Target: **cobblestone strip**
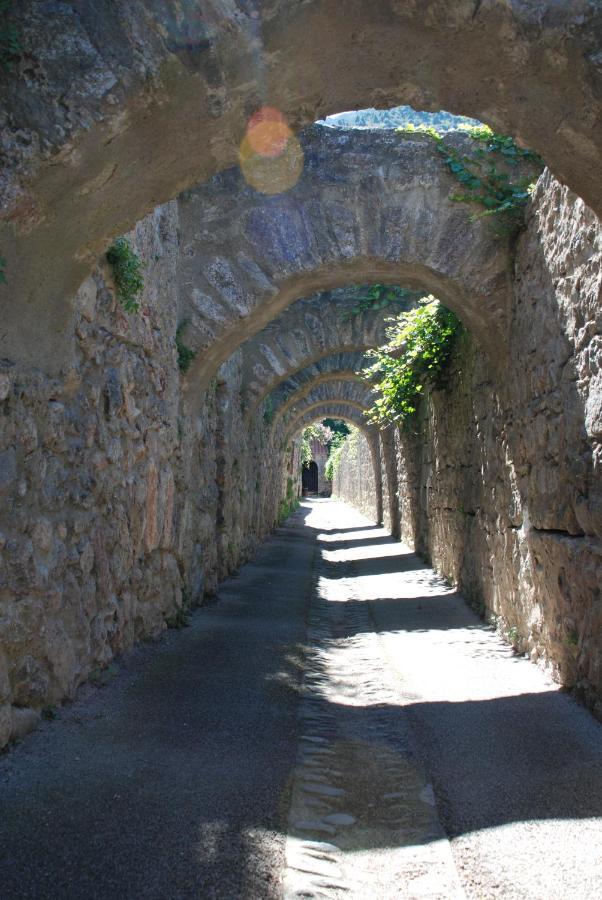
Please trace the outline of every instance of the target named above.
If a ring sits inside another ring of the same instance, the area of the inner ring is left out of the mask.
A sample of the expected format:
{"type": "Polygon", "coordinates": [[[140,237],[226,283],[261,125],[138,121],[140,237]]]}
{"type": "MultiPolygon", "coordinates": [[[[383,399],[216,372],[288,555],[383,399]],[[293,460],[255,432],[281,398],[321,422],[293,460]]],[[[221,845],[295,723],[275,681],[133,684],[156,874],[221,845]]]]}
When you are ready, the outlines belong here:
{"type": "Polygon", "coordinates": [[[351,563],[337,563],[337,578],[329,578],[329,564],[321,561],[310,616],[304,687],[299,709],[301,738],[293,781],[286,854],[287,866],[284,881],[284,898],[298,898],[432,898],[463,898],[449,846],[437,817],[432,790],[412,752],[398,683],[388,668],[377,636],[372,627],[368,603],[346,601],[361,599],[356,590],[351,563]]]}

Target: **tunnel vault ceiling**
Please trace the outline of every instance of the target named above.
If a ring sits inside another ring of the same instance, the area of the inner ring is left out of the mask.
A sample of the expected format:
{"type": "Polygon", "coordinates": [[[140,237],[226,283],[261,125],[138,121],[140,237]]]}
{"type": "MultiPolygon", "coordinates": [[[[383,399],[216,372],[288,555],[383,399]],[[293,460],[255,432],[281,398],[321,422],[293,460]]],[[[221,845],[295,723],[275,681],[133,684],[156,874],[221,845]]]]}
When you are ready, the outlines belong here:
{"type": "Polygon", "coordinates": [[[14,77],[1,77],[4,165],[0,182],[3,229],[0,239],[4,256],[11,261],[9,288],[3,288],[3,342],[12,349],[22,327],[38,346],[37,362],[52,368],[65,362],[66,304],[112,236],[124,232],[158,204],[237,162],[237,151],[249,117],[264,104],[279,107],[295,130],[326,114],[343,110],[408,103],[419,109],[443,109],[476,117],[539,151],[556,174],[600,213],[602,209],[600,181],[602,81],[599,50],[602,32],[602,10],[586,0],[564,3],[536,1],[425,0],[418,4],[409,0],[316,0],[303,4],[272,0],[256,12],[230,0],[169,1],[164,3],[111,3],[83,0],[76,4],[54,4],[51,16],[41,0],[24,0],[11,11],[23,48],[14,77]],[[11,318],[11,298],[20,296],[19,318],[11,318]]]}
{"type": "Polygon", "coordinates": [[[354,287],[320,293],[296,302],[278,316],[264,329],[242,345],[243,361],[243,381],[247,408],[252,412],[264,396],[281,383],[297,377],[304,370],[320,362],[326,357],[345,356],[347,366],[350,356],[360,359],[364,350],[384,344],[387,318],[413,306],[412,300],[399,300],[384,309],[369,308],[354,315],[353,310],[361,292],[354,287]]]}
{"type": "MultiPolygon", "coordinates": [[[[509,242],[496,236],[487,220],[473,218],[471,209],[450,199],[457,186],[429,140],[421,135],[407,139],[391,133],[344,132],[316,126],[304,135],[305,169],[297,185],[285,194],[267,198],[248,187],[238,170],[229,171],[179,199],[181,316],[190,321],[186,337],[198,354],[199,364],[191,371],[190,384],[201,388],[244,339],[253,336],[296,300],[320,290],[367,282],[389,282],[432,293],[457,312],[494,359],[504,354],[509,293],[509,242]]],[[[451,139],[461,152],[472,141],[460,134],[451,139]]]]}
{"type": "MultiPolygon", "coordinates": [[[[368,422],[363,414],[371,407],[373,401],[369,386],[362,382],[352,381],[343,378],[339,380],[315,384],[304,396],[299,398],[299,405],[295,408],[290,408],[282,419],[282,426],[288,435],[298,429],[298,421],[304,418],[306,414],[328,404],[345,404],[353,408],[360,414],[364,428],[368,422]]],[[[274,422],[274,429],[280,425],[280,420],[277,416],[274,422]]]]}
{"type": "Polygon", "coordinates": [[[289,378],[282,382],[266,397],[265,402],[275,414],[281,415],[300,401],[318,384],[334,381],[354,381],[366,385],[357,373],[363,366],[369,364],[363,352],[343,353],[324,358],[299,371],[289,378]]]}

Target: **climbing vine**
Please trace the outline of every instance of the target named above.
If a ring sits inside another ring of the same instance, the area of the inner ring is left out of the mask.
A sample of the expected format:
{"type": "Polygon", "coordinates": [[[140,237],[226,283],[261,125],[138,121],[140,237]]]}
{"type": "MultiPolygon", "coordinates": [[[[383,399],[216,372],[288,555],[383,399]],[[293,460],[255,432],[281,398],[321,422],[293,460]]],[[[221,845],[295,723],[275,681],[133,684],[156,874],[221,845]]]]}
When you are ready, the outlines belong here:
{"type": "Polygon", "coordinates": [[[329,455],[325,467],[324,476],[327,480],[332,482],[335,474],[340,464],[341,455],[348,437],[347,433],[338,432],[335,435],[329,447],[329,455]]]}
{"type": "Polygon", "coordinates": [[[413,291],[394,285],[377,284],[356,286],[357,294],[353,301],[353,307],[344,315],[348,319],[370,310],[383,310],[392,306],[397,303],[412,301],[424,296],[424,292],[413,291]]]}
{"type": "Polygon", "coordinates": [[[177,326],[175,340],[177,353],[178,367],[182,373],[186,373],[197,354],[183,342],[182,336],[190,320],[186,319],[177,326]]]}
{"type": "Polygon", "coordinates": [[[132,249],[126,238],[120,237],[115,240],[107,252],[106,257],[111,267],[119,301],[126,312],[137,312],[140,307],[140,295],[144,286],[142,272],[143,266],[138,256],[132,249]]]}
{"type": "Polygon", "coordinates": [[[543,162],[540,156],[533,151],[519,147],[511,136],[496,134],[487,125],[470,126],[460,128],[474,140],[475,147],[470,154],[460,153],[452,146],[434,128],[409,125],[396,130],[403,134],[421,133],[430,137],[448,169],[464,189],[450,197],[452,201],[480,205],[481,211],[474,214],[472,218],[477,219],[484,216],[495,216],[496,229],[499,234],[512,234],[518,232],[524,221],[524,210],[537,178],[543,169],[543,162]]]}
{"type": "Polygon", "coordinates": [[[316,440],[320,442],[325,446],[329,446],[335,437],[335,432],[331,429],[322,423],[314,423],[303,430],[301,438],[300,452],[300,456],[302,467],[308,467],[312,460],[311,440],[316,440]]]}
{"type": "Polygon", "coordinates": [[[407,425],[414,414],[426,385],[439,385],[461,325],[455,314],[442,305],[434,297],[430,296],[421,300],[416,308],[400,314],[390,320],[392,324],[387,329],[387,343],[382,347],[369,351],[366,355],[374,359],[374,363],[360,373],[373,384],[373,390],[378,396],[368,415],[369,420],[383,427],[394,422],[407,425]]]}

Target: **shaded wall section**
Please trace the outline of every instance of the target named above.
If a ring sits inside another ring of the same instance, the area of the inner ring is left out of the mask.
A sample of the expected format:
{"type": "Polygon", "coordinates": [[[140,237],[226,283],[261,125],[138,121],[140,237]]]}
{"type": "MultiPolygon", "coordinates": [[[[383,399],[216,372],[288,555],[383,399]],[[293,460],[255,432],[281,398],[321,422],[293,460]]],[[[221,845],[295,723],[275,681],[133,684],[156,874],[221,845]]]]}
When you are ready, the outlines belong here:
{"type": "Polygon", "coordinates": [[[179,621],[180,611],[215,593],[218,582],[248,558],[277,521],[283,488],[285,447],[272,447],[269,423],[260,415],[242,427],[242,354],[235,354],[218,372],[191,416],[184,403],[176,350],[178,223],[176,203],[169,203],[144,219],[128,237],[145,265],[145,289],[139,314],[126,315],[115,300],[108,268],[102,262],[75,297],[71,329],[72,361],[56,378],[6,357],[0,360],[0,744],[33,728],[43,707],[73,696],[79,684],[137,641],[152,638],[179,621]]]}

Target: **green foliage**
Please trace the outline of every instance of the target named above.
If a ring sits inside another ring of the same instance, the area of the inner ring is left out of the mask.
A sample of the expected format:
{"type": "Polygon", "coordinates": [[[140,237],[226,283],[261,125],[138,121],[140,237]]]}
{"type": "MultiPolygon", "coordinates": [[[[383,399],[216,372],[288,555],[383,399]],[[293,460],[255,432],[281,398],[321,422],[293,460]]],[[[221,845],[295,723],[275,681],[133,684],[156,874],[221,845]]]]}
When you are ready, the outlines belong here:
{"type": "Polygon", "coordinates": [[[183,343],[182,336],[189,322],[188,318],[179,324],[176,330],[175,340],[178,360],[178,367],[182,373],[186,373],[196,356],[196,352],[183,343]]]}
{"type": "Polygon", "coordinates": [[[334,438],[336,433],[322,423],[314,423],[302,431],[300,454],[302,467],[308,467],[312,460],[311,440],[316,440],[328,447],[334,438]]]}
{"type": "Polygon", "coordinates": [[[339,466],[342,452],[348,437],[348,433],[340,433],[336,433],[329,447],[329,456],[325,467],[324,476],[328,481],[332,482],[335,474],[339,466]]]}
{"type": "Polygon", "coordinates": [[[0,284],[6,283],[6,276],[5,271],[6,263],[6,259],[0,256],[0,284]]]}
{"type": "MultiPolygon", "coordinates": [[[[350,429],[346,422],[339,419],[325,418],[321,423],[335,433],[335,440],[337,434],[349,435],[350,429]]],[[[332,443],[329,447],[329,453],[332,447],[332,443]]]]}
{"type": "Polygon", "coordinates": [[[577,629],[570,629],[566,635],[566,642],[569,647],[576,648],[578,645],[579,635],[577,629]]]}
{"type": "Polygon", "coordinates": [[[300,504],[298,497],[294,494],[294,482],[293,478],[289,476],[287,479],[286,494],[285,498],[280,501],[278,512],[278,523],[280,524],[290,516],[294,512],[297,510],[300,504]]]}
{"type": "Polygon", "coordinates": [[[0,0],[0,68],[9,68],[19,56],[22,51],[22,47],[19,32],[15,24],[7,20],[9,11],[12,4],[12,0],[0,0]]]}
{"type": "Polygon", "coordinates": [[[89,681],[93,684],[99,687],[107,685],[113,677],[117,675],[119,671],[119,666],[115,663],[111,663],[105,669],[97,668],[92,670],[89,675],[89,681]]]}
{"type": "Polygon", "coordinates": [[[520,640],[520,634],[518,629],[515,625],[507,629],[506,636],[509,643],[514,647],[517,648],[520,640]]]}
{"type": "Polygon", "coordinates": [[[543,162],[536,152],[518,147],[512,137],[494,133],[487,125],[467,126],[460,128],[475,141],[475,148],[470,155],[460,154],[432,127],[410,125],[397,129],[404,134],[423,133],[432,139],[446,166],[463,188],[462,192],[450,196],[453,201],[479,205],[483,210],[473,215],[472,220],[485,216],[495,216],[498,234],[512,234],[519,230],[524,221],[524,210],[537,178],[543,169],[543,162]]]}
{"type": "Polygon", "coordinates": [[[379,395],[368,415],[373,423],[383,426],[396,422],[407,425],[416,411],[425,386],[429,384],[436,386],[440,384],[442,374],[449,359],[455,338],[461,328],[460,322],[454,314],[431,296],[423,299],[415,309],[405,312],[389,320],[393,323],[387,330],[387,344],[365,354],[376,361],[360,373],[373,384],[373,391],[379,395]]]}
{"type": "Polygon", "coordinates": [[[190,611],[183,606],[176,610],[176,612],[166,619],[166,625],[170,628],[181,629],[190,625],[190,611]]]}
{"type": "Polygon", "coordinates": [[[117,291],[118,299],[126,312],[137,312],[140,307],[139,297],[144,287],[144,282],[142,274],[142,264],[138,256],[132,249],[126,238],[120,237],[115,240],[107,252],[106,256],[111,268],[117,291]]]}
{"type": "Polygon", "coordinates": [[[394,285],[374,284],[373,285],[357,286],[358,294],[350,311],[344,316],[348,319],[370,310],[379,310],[389,308],[395,303],[412,301],[424,296],[424,292],[417,292],[394,285]]]}

